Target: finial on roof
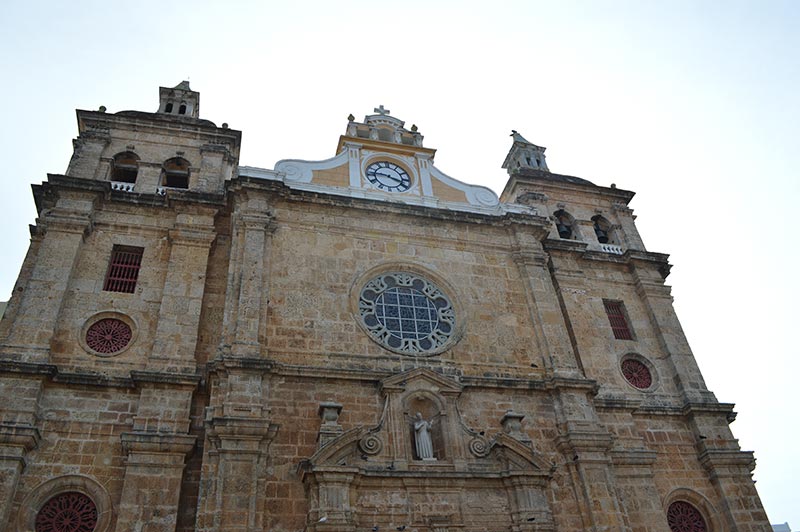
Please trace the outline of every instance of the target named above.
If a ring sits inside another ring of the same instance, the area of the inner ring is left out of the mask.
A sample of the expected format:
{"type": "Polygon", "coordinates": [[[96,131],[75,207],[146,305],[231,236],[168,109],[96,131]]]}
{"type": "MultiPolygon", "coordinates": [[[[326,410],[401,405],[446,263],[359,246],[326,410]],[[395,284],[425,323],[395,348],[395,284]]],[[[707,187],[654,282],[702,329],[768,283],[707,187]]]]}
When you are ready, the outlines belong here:
{"type": "Polygon", "coordinates": [[[351,122],[355,120],[355,118],[353,114],[352,113],[348,115],[348,121],[351,122]]]}

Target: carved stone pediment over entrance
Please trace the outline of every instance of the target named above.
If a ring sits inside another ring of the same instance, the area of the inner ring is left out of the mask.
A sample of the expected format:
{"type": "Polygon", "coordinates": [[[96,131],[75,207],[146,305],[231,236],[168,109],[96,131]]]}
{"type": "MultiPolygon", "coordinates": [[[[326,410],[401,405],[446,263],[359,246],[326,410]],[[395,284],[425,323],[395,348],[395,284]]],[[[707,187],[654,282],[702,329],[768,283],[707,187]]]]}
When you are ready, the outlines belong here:
{"type": "Polygon", "coordinates": [[[535,453],[529,444],[500,431],[490,436],[467,427],[460,414],[457,404],[463,388],[457,381],[427,369],[415,369],[386,378],[380,386],[385,405],[376,426],[351,428],[321,447],[314,455],[301,462],[298,471],[303,480],[309,502],[308,529],[312,531],[370,529],[376,525],[382,530],[405,526],[419,530],[456,530],[479,525],[483,528],[522,531],[554,530],[546,493],[553,467],[535,453]],[[419,449],[418,423],[420,419],[428,423],[432,457],[419,449]]]}

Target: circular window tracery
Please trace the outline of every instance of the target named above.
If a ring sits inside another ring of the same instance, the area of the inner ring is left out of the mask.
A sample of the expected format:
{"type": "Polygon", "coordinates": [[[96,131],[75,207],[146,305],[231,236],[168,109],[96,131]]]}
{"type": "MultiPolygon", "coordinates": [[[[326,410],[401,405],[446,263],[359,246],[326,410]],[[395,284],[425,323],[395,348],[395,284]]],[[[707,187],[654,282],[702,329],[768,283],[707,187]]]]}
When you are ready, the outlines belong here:
{"type": "Polygon", "coordinates": [[[98,353],[105,354],[113,354],[122,351],[130,342],[133,335],[131,327],[122,320],[115,318],[105,318],[95,322],[87,329],[85,338],[86,344],[89,348],[98,353]]]}
{"type": "Polygon", "coordinates": [[[358,304],[361,321],[372,338],[384,347],[396,352],[408,354],[433,354],[441,352],[449,346],[455,331],[455,313],[451,301],[435,284],[418,275],[409,273],[394,272],[381,275],[369,281],[361,291],[358,304]]]}
{"type": "Polygon", "coordinates": [[[653,383],[652,375],[648,367],[642,362],[633,358],[628,358],[622,362],[621,369],[624,377],[630,384],[638,389],[644,390],[650,388],[653,383]]]}
{"type": "Polygon", "coordinates": [[[707,532],[707,528],[705,520],[699,510],[689,503],[684,501],[675,501],[669,507],[667,513],[667,519],[671,532],[707,532]]]}
{"type": "Polygon", "coordinates": [[[94,532],[98,522],[98,513],[95,503],[87,495],[77,492],[65,492],[57,495],[49,499],[42,507],[37,514],[35,522],[35,532],[94,532]]]}

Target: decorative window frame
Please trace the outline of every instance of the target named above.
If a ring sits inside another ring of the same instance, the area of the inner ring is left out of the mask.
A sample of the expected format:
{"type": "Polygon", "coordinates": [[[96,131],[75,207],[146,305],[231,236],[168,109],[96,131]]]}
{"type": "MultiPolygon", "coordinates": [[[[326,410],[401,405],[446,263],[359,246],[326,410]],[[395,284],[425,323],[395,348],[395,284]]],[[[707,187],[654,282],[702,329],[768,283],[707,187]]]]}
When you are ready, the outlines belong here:
{"type": "Polygon", "coordinates": [[[131,347],[136,342],[138,334],[138,324],[132,317],[112,310],[97,312],[89,317],[84,323],[79,333],[78,341],[82,348],[88,353],[92,355],[104,358],[109,358],[119,356],[128,351],[131,347]],[[86,335],[90,327],[103,319],[117,319],[127,324],[131,330],[131,338],[127,345],[122,349],[113,353],[103,353],[96,351],[89,346],[86,341],[86,335]]]}
{"type": "Polygon", "coordinates": [[[665,526],[667,526],[667,513],[671,504],[681,501],[689,503],[697,509],[702,515],[707,526],[708,532],[715,532],[724,530],[719,513],[707,498],[695,491],[685,488],[676,488],[663,499],[663,513],[665,526]]]}
{"type": "Polygon", "coordinates": [[[423,267],[418,264],[399,261],[390,261],[381,264],[357,276],[351,286],[350,293],[350,308],[353,319],[369,338],[383,349],[406,356],[423,357],[435,356],[447,351],[457,344],[463,336],[466,322],[464,310],[460,302],[457,290],[441,276],[430,269],[423,267]],[[394,348],[380,341],[363,321],[359,306],[362,291],[368,283],[379,277],[391,273],[407,273],[421,278],[431,283],[441,292],[450,303],[455,317],[453,327],[448,339],[441,345],[427,351],[411,351],[394,348]]]}
{"type": "Polygon", "coordinates": [[[648,359],[638,353],[632,352],[628,352],[619,357],[617,367],[620,377],[625,384],[636,391],[646,393],[652,393],[659,387],[660,383],[659,375],[653,363],[648,359]],[[652,382],[651,385],[647,388],[642,389],[635,386],[629,382],[623,373],[622,368],[622,364],[628,360],[635,360],[643,364],[649,370],[652,382]]]}
{"type": "Polygon", "coordinates": [[[53,497],[62,493],[71,492],[79,492],[90,498],[94,503],[97,509],[97,524],[93,532],[109,532],[112,520],[113,508],[110,496],[103,486],[91,477],[80,475],[64,475],[44,482],[32,489],[24,499],[17,515],[17,530],[28,532],[35,532],[35,523],[37,515],[43,505],[53,497]]]}

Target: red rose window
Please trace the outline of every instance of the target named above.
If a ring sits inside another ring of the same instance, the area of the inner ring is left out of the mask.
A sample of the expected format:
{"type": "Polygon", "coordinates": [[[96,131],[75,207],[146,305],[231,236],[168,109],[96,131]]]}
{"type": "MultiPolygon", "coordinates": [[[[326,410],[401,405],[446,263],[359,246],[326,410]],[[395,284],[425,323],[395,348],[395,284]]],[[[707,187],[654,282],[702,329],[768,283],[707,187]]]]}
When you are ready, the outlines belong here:
{"type": "Polygon", "coordinates": [[[46,502],[37,514],[35,522],[35,532],[93,532],[97,524],[98,516],[95,504],[88,496],[77,492],[67,492],[55,496],[46,502]]]}
{"type": "Polygon", "coordinates": [[[652,377],[650,372],[646,365],[635,359],[628,359],[622,362],[622,373],[626,380],[633,386],[639,389],[648,389],[652,384],[652,377]]]}
{"type": "Polygon", "coordinates": [[[683,501],[677,501],[670,505],[667,512],[667,519],[671,532],[707,532],[707,527],[705,521],[700,513],[695,507],[688,503],[683,501]]]}
{"type": "Polygon", "coordinates": [[[128,344],[132,337],[132,332],[130,327],[124,322],[118,319],[112,318],[107,318],[98,321],[90,326],[86,334],[86,344],[93,350],[99,353],[110,354],[118,352],[124,349],[128,344]]]}

